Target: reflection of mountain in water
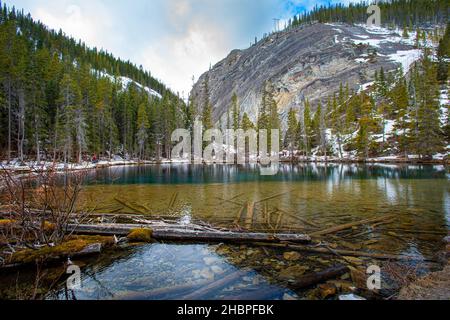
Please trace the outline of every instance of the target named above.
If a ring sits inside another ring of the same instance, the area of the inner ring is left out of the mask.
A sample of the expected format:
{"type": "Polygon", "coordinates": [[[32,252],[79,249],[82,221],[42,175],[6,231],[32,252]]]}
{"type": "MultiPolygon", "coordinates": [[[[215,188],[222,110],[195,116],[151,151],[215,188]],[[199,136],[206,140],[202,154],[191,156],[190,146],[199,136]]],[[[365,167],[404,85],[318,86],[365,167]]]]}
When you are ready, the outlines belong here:
{"type": "Polygon", "coordinates": [[[392,179],[447,179],[446,171],[443,166],[397,165],[386,165],[376,164],[372,165],[316,164],[302,164],[298,165],[280,164],[280,172],[274,176],[261,176],[258,165],[247,165],[243,166],[229,165],[212,165],[208,166],[183,164],[174,165],[118,167],[107,168],[95,171],[91,177],[91,183],[102,184],[191,184],[214,183],[234,183],[254,181],[302,181],[333,180],[338,181],[346,179],[373,179],[381,177],[392,179]]]}
{"type": "Polygon", "coordinates": [[[124,253],[104,256],[85,268],[82,275],[82,287],[67,295],[64,287],[49,296],[52,299],[63,299],[74,297],[79,300],[102,299],[140,300],[179,299],[191,294],[199,288],[198,284],[206,285],[217,281],[230,274],[239,274],[234,280],[197,298],[202,299],[220,299],[247,295],[250,299],[256,293],[265,292],[267,299],[281,299],[285,293],[292,295],[296,295],[289,290],[269,283],[266,279],[253,270],[249,269],[240,270],[223,257],[215,252],[216,246],[200,245],[177,245],[155,244],[131,248],[124,253]]]}

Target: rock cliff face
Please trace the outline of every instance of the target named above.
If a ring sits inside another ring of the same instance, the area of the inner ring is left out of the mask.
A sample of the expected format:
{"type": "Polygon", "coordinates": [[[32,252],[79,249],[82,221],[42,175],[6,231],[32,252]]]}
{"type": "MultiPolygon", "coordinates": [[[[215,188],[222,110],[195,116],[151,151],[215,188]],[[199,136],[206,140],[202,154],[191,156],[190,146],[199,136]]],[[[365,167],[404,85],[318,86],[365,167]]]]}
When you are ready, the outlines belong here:
{"type": "Polygon", "coordinates": [[[223,60],[218,63],[209,71],[202,75],[194,87],[192,93],[197,102],[203,101],[203,85],[206,75],[209,79],[210,97],[213,108],[213,120],[224,127],[226,123],[227,111],[230,107],[233,92],[238,96],[242,114],[246,111],[254,122],[256,120],[264,84],[270,82],[284,125],[286,122],[287,114],[291,107],[301,110],[305,98],[310,99],[313,110],[321,99],[325,104],[327,98],[337,92],[341,83],[348,84],[351,89],[360,90],[373,80],[375,71],[382,67],[387,71],[396,70],[402,63],[404,68],[408,68],[419,57],[418,50],[414,50],[412,38],[404,40],[398,32],[381,29],[369,29],[363,26],[320,24],[314,24],[274,34],[262,40],[246,50],[234,50],[223,60]]]}

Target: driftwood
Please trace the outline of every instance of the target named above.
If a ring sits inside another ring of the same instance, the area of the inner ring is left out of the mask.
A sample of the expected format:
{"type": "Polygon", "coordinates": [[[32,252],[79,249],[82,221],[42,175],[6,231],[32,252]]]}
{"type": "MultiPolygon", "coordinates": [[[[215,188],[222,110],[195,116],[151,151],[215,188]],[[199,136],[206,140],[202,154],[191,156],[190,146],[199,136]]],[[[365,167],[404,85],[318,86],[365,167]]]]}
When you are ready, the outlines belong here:
{"type": "Polygon", "coordinates": [[[242,271],[238,271],[230,274],[217,280],[210,284],[205,286],[198,290],[181,298],[181,300],[197,300],[202,298],[209,294],[221,289],[225,288],[249,273],[242,271]]]}
{"type": "Polygon", "coordinates": [[[300,243],[310,242],[310,236],[302,234],[279,234],[257,233],[236,232],[212,231],[205,229],[198,230],[201,226],[166,225],[166,226],[157,225],[151,226],[147,225],[127,224],[97,224],[95,225],[69,225],[67,229],[75,231],[73,233],[84,234],[109,235],[126,236],[134,229],[141,228],[149,228],[153,230],[153,239],[164,241],[190,241],[213,242],[279,242],[284,241],[300,243]]]}
{"type": "Polygon", "coordinates": [[[282,212],[288,216],[301,222],[304,224],[317,228],[321,228],[318,225],[312,222],[297,216],[296,215],[279,208],[277,208],[275,209],[281,212],[282,212]]]}
{"type": "Polygon", "coordinates": [[[335,249],[331,251],[327,248],[323,248],[290,244],[276,243],[260,243],[256,242],[255,245],[280,248],[284,248],[296,251],[315,253],[332,255],[338,254],[342,256],[357,257],[363,257],[372,258],[380,260],[412,261],[416,261],[435,262],[434,260],[405,255],[399,255],[379,253],[372,253],[368,252],[347,250],[335,249]]]}
{"type": "Polygon", "coordinates": [[[253,225],[254,215],[254,202],[248,202],[247,205],[247,211],[245,221],[245,228],[249,230],[250,229],[251,229],[253,225]]]}
{"type": "Polygon", "coordinates": [[[264,198],[259,200],[254,203],[257,204],[280,197],[281,197],[288,194],[293,192],[295,190],[291,190],[291,191],[281,193],[264,198]]]}
{"type": "Polygon", "coordinates": [[[172,196],[170,200],[168,208],[171,209],[173,208],[177,200],[178,196],[178,192],[175,192],[172,196]]]}
{"type": "Polygon", "coordinates": [[[194,283],[185,284],[169,287],[160,288],[148,291],[138,292],[131,292],[119,295],[114,296],[115,300],[152,300],[160,299],[166,297],[170,295],[174,297],[184,294],[188,291],[192,291],[198,289],[207,285],[211,283],[211,281],[199,281],[194,283]]]}
{"type": "Polygon", "coordinates": [[[387,216],[386,216],[374,218],[362,220],[356,222],[350,223],[345,224],[333,227],[323,230],[311,233],[310,236],[313,237],[318,237],[332,233],[334,233],[348,229],[357,226],[374,223],[385,221],[393,218],[392,214],[387,216]]]}
{"type": "Polygon", "coordinates": [[[334,279],[350,271],[348,267],[341,265],[339,266],[334,266],[325,270],[316,273],[312,273],[302,276],[293,283],[289,285],[296,289],[300,289],[310,287],[315,285],[326,281],[332,279],[334,279]]]}
{"type": "MultiPolygon", "coordinates": [[[[135,205],[127,202],[116,197],[115,196],[114,200],[125,207],[126,207],[141,214],[145,214],[145,212],[138,208],[138,205],[135,205]]],[[[147,209],[145,208],[144,208],[141,206],[143,209],[147,209]]]]}

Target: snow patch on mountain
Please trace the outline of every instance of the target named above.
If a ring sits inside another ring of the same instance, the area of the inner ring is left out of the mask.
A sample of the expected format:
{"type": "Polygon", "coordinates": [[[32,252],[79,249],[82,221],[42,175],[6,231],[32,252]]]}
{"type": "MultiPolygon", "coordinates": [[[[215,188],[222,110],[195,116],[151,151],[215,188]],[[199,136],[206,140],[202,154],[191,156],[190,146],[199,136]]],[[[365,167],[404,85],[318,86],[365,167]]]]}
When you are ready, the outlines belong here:
{"type": "Polygon", "coordinates": [[[397,53],[389,55],[390,60],[391,60],[402,65],[403,70],[405,73],[409,72],[413,64],[420,59],[422,55],[422,51],[418,49],[412,49],[414,50],[398,51],[397,52],[397,53]]]}
{"type": "Polygon", "coordinates": [[[121,76],[115,77],[109,74],[104,71],[99,71],[93,70],[93,73],[97,74],[101,77],[103,77],[107,78],[112,82],[116,82],[116,81],[120,82],[122,86],[122,90],[126,90],[129,86],[130,84],[134,84],[135,85],[139,88],[145,90],[148,94],[157,98],[160,99],[162,98],[161,94],[160,94],[154,90],[135,81],[127,77],[123,76],[121,76]]]}

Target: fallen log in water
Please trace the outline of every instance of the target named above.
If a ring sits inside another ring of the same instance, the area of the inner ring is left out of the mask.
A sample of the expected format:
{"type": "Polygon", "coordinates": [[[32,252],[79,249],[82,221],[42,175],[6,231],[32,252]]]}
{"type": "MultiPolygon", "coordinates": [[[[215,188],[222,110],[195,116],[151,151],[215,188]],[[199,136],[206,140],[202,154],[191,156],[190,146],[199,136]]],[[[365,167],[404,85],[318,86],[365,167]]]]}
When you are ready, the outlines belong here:
{"type": "Polygon", "coordinates": [[[332,233],[334,233],[348,229],[357,226],[374,223],[385,221],[393,218],[393,216],[392,215],[389,215],[385,216],[362,220],[355,222],[345,224],[333,227],[323,230],[315,232],[310,234],[311,237],[318,237],[332,233]]]}
{"type": "Polygon", "coordinates": [[[249,272],[240,271],[236,271],[210,284],[205,286],[198,290],[181,298],[180,300],[197,300],[206,297],[206,296],[229,286],[247,274],[249,272]]]}
{"type": "Polygon", "coordinates": [[[207,285],[211,283],[211,281],[198,281],[198,282],[179,285],[168,287],[160,288],[148,291],[138,292],[130,292],[114,296],[114,300],[155,300],[167,297],[169,298],[179,296],[188,292],[196,290],[207,285]]]}
{"type": "Polygon", "coordinates": [[[379,253],[375,253],[359,251],[344,250],[338,249],[334,249],[331,251],[327,248],[314,247],[290,244],[276,243],[259,243],[255,243],[255,245],[263,246],[267,247],[284,248],[292,250],[297,251],[312,253],[316,253],[329,255],[333,255],[338,254],[342,256],[357,257],[363,257],[376,259],[381,260],[409,261],[437,262],[433,260],[421,257],[410,256],[406,255],[399,255],[379,253]]]}
{"type": "Polygon", "coordinates": [[[305,275],[296,280],[294,283],[290,284],[290,287],[297,289],[301,289],[313,286],[317,284],[322,283],[328,280],[334,279],[345,274],[350,271],[348,267],[341,265],[339,266],[335,266],[325,270],[318,272],[305,275]]]}
{"type": "Polygon", "coordinates": [[[73,230],[74,233],[83,234],[109,235],[124,236],[128,235],[132,230],[140,228],[148,228],[153,230],[153,239],[164,241],[189,241],[212,242],[285,242],[305,243],[311,240],[309,236],[304,234],[281,234],[259,233],[237,232],[212,231],[208,228],[201,229],[201,226],[185,225],[160,225],[120,224],[106,224],[84,225],[74,225],[68,225],[68,230],[73,230]]]}

